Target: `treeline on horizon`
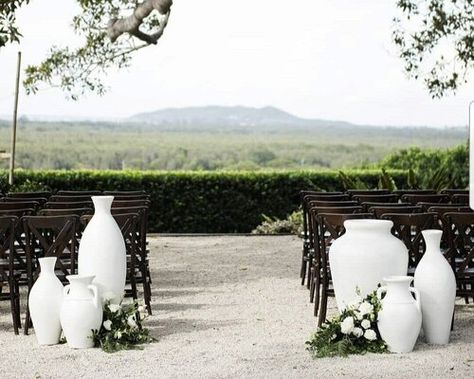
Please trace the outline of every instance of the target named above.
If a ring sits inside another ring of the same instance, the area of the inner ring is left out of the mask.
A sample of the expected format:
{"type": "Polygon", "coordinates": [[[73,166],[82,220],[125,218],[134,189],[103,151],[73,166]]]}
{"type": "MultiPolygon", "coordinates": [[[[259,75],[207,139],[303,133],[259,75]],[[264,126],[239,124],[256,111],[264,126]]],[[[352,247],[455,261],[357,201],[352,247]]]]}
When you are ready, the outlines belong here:
{"type": "MultiPolygon", "coordinates": [[[[248,126],[225,127],[219,128],[215,126],[204,127],[198,126],[184,128],[180,126],[101,122],[39,122],[22,119],[18,129],[16,167],[28,169],[105,169],[119,170],[126,169],[149,170],[253,170],[284,169],[330,169],[364,167],[374,167],[390,155],[407,148],[416,147],[423,149],[446,149],[467,143],[468,128],[397,128],[357,126],[333,126],[308,128],[285,126],[261,126],[253,128],[248,126]]],[[[10,122],[0,121],[0,150],[10,150],[10,122]]],[[[6,168],[8,161],[0,161],[0,168],[6,168]]]]}

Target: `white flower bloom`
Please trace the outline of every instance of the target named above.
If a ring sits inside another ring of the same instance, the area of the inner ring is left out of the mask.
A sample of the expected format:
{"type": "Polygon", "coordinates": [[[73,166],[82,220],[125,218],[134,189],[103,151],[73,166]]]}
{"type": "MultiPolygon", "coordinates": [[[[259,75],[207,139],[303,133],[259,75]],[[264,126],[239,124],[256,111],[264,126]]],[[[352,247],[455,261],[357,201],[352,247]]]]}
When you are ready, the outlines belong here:
{"type": "Polygon", "coordinates": [[[358,338],[361,337],[364,333],[362,329],[358,327],[355,327],[352,332],[352,334],[358,338]]]}
{"type": "Polygon", "coordinates": [[[350,334],[354,328],[354,319],[351,317],[347,317],[342,321],[341,326],[341,333],[346,334],[350,334]]]}
{"type": "Polygon", "coordinates": [[[114,299],[115,297],[115,293],[114,293],[110,291],[106,292],[102,295],[103,300],[105,301],[109,301],[114,299]]]}
{"type": "Polygon", "coordinates": [[[361,326],[365,329],[369,329],[371,326],[371,322],[369,320],[365,319],[361,322],[361,326]]]}
{"type": "Polygon", "coordinates": [[[348,305],[349,308],[353,309],[357,309],[362,301],[363,300],[358,294],[348,305]]]}
{"type": "Polygon", "coordinates": [[[363,315],[370,314],[373,310],[373,305],[365,301],[361,303],[359,307],[359,312],[363,315]]]}
{"type": "Polygon", "coordinates": [[[145,311],[145,307],[142,305],[141,304],[138,308],[138,312],[140,313],[144,313],[145,311]]]}
{"type": "Polygon", "coordinates": [[[368,340],[372,341],[377,339],[377,336],[374,330],[370,329],[367,329],[364,334],[364,337],[368,340]]]}
{"type": "Polygon", "coordinates": [[[333,334],[331,338],[331,340],[333,340],[337,338],[337,335],[335,334],[333,334]]]}
{"type": "Polygon", "coordinates": [[[364,314],[363,316],[360,312],[354,311],[354,314],[357,320],[362,320],[364,316],[364,314]]]}
{"type": "Polygon", "coordinates": [[[130,327],[134,328],[137,327],[137,324],[134,316],[129,316],[127,319],[127,323],[130,327]]]}
{"type": "Polygon", "coordinates": [[[103,325],[105,329],[109,331],[111,330],[112,322],[111,320],[107,320],[103,322],[103,325]]]}
{"type": "Polygon", "coordinates": [[[116,313],[117,312],[121,309],[120,305],[115,304],[111,304],[107,307],[109,307],[109,309],[112,313],[116,313]]]}
{"type": "Polygon", "coordinates": [[[115,334],[115,336],[118,340],[119,339],[122,337],[122,333],[119,331],[118,330],[115,334]]]}

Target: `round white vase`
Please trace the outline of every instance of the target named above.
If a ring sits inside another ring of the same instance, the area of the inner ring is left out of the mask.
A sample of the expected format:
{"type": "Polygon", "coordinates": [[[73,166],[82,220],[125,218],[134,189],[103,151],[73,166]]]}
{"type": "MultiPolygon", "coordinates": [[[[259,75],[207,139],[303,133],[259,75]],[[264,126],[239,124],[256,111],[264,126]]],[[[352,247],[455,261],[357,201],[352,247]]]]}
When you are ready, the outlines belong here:
{"type": "Polygon", "coordinates": [[[426,246],[426,250],[415,271],[414,280],[414,285],[420,293],[421,299],[421,306],[423,318],[422,326],[427,343],[434,344],[447,344],[449,340],[455,301],[456,291],[456,280],[452,269],[448,262],[441,252],[440,247],[442,232],[441,230],[426,230],[422,232],[426,246]]]}
{"type": "Polygon", "coordinates": [[[416,343],[421,328],[422,320],[420,301],[420,295],[416,289],[409,286],[414,278],[407,276],[394,276],[383,279],[387,287],[380,287],[376,292],[380,299],[382,292],[387,292],[382,301],[382,309],[378,315],[378,327],[381,337],[387,344],[389,351],[396,353],[407,353],[412,351],[416,343]],[[412,293],[416,295],[414,300],[412,293]]]}
{"type": "Polygon", "coordinates": [[[61,332],[61,327],[59,315],[63,297],[63,285],[57,277],[54,270],[57,258],[55,257],[47,257],[43,258],[39,258],[39,262],[41,270],[38,278],[31,289],[28,300],[28,304],[31,317],[37,340],[40,345],[50,345],[59,343],[61,332]]]}
{"type": "Polygon", "coordinates": [[[360,289],[360,294],[363,298],[369,293],[377,289],[378,284],[382,283],[383,277],[394,276],[403,276],[407,274],[408,266],[408,252],[403,242],[391,234],[393,224],[390,220],[356,219],[344,221],[344,226],[347,232],[333,242],[329,250],[329,260],[333,284],[337,305],[340,311],[346,307],[356,296],[356,288],[360,289]]]}
{"type": "Polygon", "coordinates": [[[114,196],[92,196],[92,200],[94,204],[95,212],[92,218],[85,229],[81,239],[78,254],[78,271],[80,275],[91,275],[96,276],[93,283],[97,286],[101,295],[111,300],[112,303],[120,303],[124,294],[126,275],[126,252],[125,243],[119,227],[110,212],[114,196]]]}
{"type": "Polygon", "coordinates": [[[92,330],[99,330],[102,323],[103,314],[102,303],[96,286],[91,284],[94,276],[69,275],[67,278],[71,284],[64,287],[64,298],[60,313],[60,320],[67,342],[70,347],[75,349],[90,348],[94,346],[94,342],[92,338],[92,330]]]}

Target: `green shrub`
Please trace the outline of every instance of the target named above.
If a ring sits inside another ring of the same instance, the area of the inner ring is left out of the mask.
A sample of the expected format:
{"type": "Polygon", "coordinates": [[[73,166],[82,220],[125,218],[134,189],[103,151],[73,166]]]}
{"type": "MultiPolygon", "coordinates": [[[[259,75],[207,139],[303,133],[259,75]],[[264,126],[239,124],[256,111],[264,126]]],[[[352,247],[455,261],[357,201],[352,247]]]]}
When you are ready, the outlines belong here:
{"type": "Polygon", "coordinates": [[[287,218],[283,219],[279,219],[275,217],[270,217],[263,214],[264,221],[252,231],[252,234],[268,234],[272,235],[277,234],[293,234],[300,235],[303,230],[303,214],[302,210],[297,210],[290,214],[287,218]]]}
{"type": "MultiPolygon", "coordinates": [[[[300,204],[299,191],[303,189],[314,189],[331,191],[344,190],[337,171],[293,171],[259,172],[174,172],[148,171],[88,171],[84,170],[64,171],[29,171],[17,170],[15,178],[16,187],[20,188],[26,182],[30,187],[39,182],[42,188],[49,188],[54,192],[58,190],[132,190],[143,189],[149,193],[152,201],[149,223],[149,232],[199,233],[250,232],[264,220],[263,214],[282,219],[296,210],[300,204]]],[[[348,177],[360,180],[372,188],[376,188],[380,177],[380,170],[345,171],[348,177]]],[[[389,171],[390,174],[399,187],[403,187],[407,176],[405,171],[389,171]]],[[[5,182],[0,180],[3,192],[9,191],[5,182]]],[[[0,177],[4,177],[7,172],[0,172],[0,177]]]]}

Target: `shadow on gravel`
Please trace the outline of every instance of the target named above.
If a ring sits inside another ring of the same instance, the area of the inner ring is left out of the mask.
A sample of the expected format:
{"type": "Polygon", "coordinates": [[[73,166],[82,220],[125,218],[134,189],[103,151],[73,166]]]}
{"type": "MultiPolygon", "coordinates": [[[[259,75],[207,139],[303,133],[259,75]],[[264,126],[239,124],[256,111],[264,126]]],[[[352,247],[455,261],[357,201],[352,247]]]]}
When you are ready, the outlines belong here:
{"type": "Polygon", "coordinates": [[[153,337],[159,339],[166,336],[176,334],[183,334],[212,329],[218,330],[223,327],[232,326],[242,324],[238,321],[209,321],[197,319],[192,319],[172,318],[170,319],[148,320],[146,325],[153,337]]]}

